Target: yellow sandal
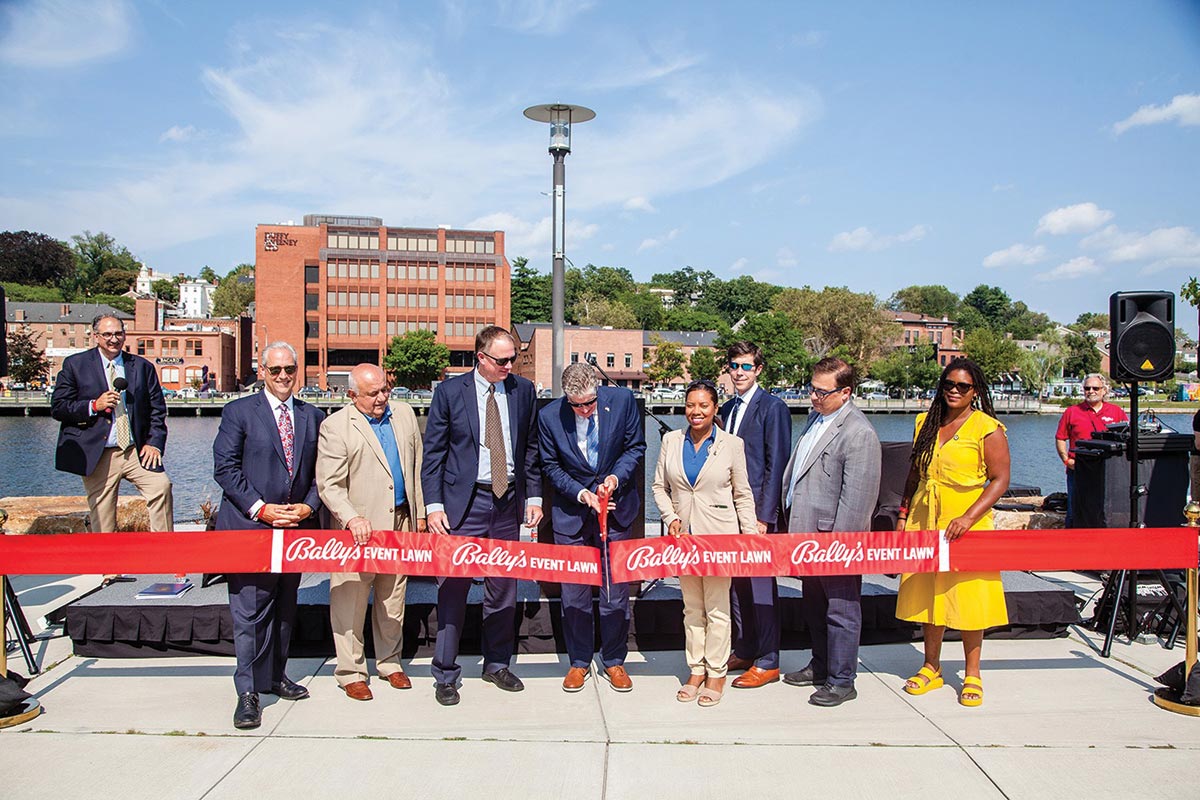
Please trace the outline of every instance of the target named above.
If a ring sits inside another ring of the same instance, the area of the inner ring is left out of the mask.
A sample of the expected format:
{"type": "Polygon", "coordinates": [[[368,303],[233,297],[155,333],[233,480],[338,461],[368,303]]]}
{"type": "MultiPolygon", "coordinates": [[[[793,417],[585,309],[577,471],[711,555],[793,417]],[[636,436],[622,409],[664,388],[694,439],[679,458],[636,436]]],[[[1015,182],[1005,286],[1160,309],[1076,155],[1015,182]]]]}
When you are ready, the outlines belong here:
{"type": "Polygon", "coordinates": [[[944,685],[944,681],[941,675],[940,670],[935,672],[924,665],[917,674],[908,679],[904,688],[907,693],[914,696],[921,695],[933,690],[940,688],[944,685]],[[919,683],[920,685],[916,687],[908,686],[907,682],[919,683]]]}
{"type": "Polygon", "coordinates": [[[963,686],[959,698],[959,703],[966,707],[977,707],[983,704],[983,686],[980,678],[972,676],[966,676],[963,681],[963,686]],[[975,695],[972,697],[967,697],[967,695],[975,695]]]}

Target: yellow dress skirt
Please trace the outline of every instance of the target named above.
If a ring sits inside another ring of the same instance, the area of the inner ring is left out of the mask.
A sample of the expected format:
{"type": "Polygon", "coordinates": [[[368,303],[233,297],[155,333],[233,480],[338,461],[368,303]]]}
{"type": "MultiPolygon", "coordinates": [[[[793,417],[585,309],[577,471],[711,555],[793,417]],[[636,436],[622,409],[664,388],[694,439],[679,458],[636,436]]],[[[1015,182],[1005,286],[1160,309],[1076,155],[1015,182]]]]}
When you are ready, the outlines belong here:
{"type": "MultiPolygon", "coordinates": [[[[962,515],[978,498],[987,483],[987,470],[984,458],[984,437],[999,430],[1004,435],[1004,424],[976,409],[945,445],[936,444],[925,480],[920,483],[911,501],[906,530],[942,530],[955,518],[962,515]]],[[[998,572],[905,573],[901,578],[896,613],[898,619],[971,631],[1007,625],[1008,617],[1002,582],[998,572]]],[[[975,536],[974,532],[994,529],[991,509],[964,536],[975,536]]],[[[916,420],[916,431],[920,431],[927,415],[921,413],[916,420]]]]}

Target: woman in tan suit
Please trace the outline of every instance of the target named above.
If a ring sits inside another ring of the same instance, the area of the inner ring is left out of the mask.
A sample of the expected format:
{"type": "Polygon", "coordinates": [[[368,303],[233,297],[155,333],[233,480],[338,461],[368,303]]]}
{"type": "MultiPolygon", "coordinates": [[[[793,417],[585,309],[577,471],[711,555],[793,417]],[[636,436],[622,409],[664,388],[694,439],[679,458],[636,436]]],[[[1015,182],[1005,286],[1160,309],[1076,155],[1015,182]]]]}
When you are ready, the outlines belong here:
{"type": "MultiPolygon", "coordinates": [[[[757,521],[752,492],[748,479],[742,440],[723,431],[715,423],[718,404],[717,390],[711,381],[695,381],[688,386],[685,403],[688,431],[671,431],[663,439],[653,484],[654,498],[670,535],[757,533],[757,521]]],[[[679,577],[683,597],[686,655],[691,674],[676,696],[681,703],[698,698],[699,706],[715,706],[722,697],[731,645],[730,604],[730,577],[679,577]]]]}

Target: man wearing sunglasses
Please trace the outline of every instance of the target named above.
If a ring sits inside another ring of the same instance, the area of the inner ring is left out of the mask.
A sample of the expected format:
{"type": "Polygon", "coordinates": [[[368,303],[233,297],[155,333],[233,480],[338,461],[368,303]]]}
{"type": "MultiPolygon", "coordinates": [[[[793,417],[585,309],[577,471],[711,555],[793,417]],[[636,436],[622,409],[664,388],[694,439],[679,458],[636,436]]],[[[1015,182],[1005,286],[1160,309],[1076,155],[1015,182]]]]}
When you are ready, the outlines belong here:
{"type": "MultiPolygon", "coordinates": [[[[736,394],[720,411],[726,430],[742,439],[745,449],[748,477],[754,495],[759,534],[776,531],[784,469],[789,456],[791,441],[791,418],[789,409],[782,400],[757,385],[765,364],[762,350],[754,343],[740,340],[727,348],[727,369],[736,394]]],[[[778,613],[778,592],[776,579],[772,577],[734,578],[731,585],[731,614],[734,630],[733,652],[728,664],[729,670],[746,670],[731,684],[735,688],[757,688],[779,680],[780,623],[778,613]]]]}
{"type": "MultiPolygon", "coordinates": [[[[541,475],[538,458],[536,389],[530,380],[510,374],[517,355],[516,340],[506,329],[489,325],[476,334],[474,370],[442,382],[433,393],[425,432],[421,479],[429,531],[434,533],[518,541],[521,523],[535,527],[541,519],[541,475]]],[[[484,660],[482,679],[505,691],[518,692],[525,687],[509,667],[515,648],[516,579],[486,578],[483,606],[482,645],[484,660]]],[[[471,578],[442,578],[439,582],[437,619],[438,633],[432,665],[436,700],[444,706],[459,703],[458,684],[462,668],[456,663],[471,578]]]]}
{"type": "Polygon", "coordinates": [[[1064,526],[1070,528],[1074,526],[1075,481],[1075,445],[1077,441],[1092,438],[1095,433],[1105,431],[1108,425],[1127,421],[1127,416],[1121,408],[1106,401],[1108,390],[1107,378],[1098,373],[1086,375],[1083,381],[1083,401],[1066,409],[1060,419],[1056,434],[1056,450],[1066,469],[1067,497],[1067,511],[1064,526]]]}
{"type": "MultiPolygon", "coordinates": [[[[561,374],[564,396],[548,404],[538,416],[542,467],[558,494],[551,514],[555,544],[606,548],[599,531],[600,496],[609,495],[607,538],[614,540],[626,539],[635,520],[642,512],[642,462],[646,447],[642,418],[631,390],[618,387],[599,386],[594,368],[586,363],[569,364],[561,374]]],[[[563,583],[561,596],[564,632],[570,665],[561,687],[567,692],[580,692],[591,673],[595,638],[591,586],[563,583]]],[[[633,685],[624,667],[630,619],[629,584],[604,581],[599,600],[602,673],[616,692],[631,691],[633,685]]],[[[602,550],[602,566],[610,570],[607,554],[602,550]]]]}
{"type": "MultiPolygon", "coordinates": [[[[318,436],[324,412],[292,395],[298,379],[296,350],[289,344],[277,341],[262,350],[259,376],[264,384],[263,392],[229,402],[223,410],[219,429],[213,443],[214,478],[224,491],[214,525],[219,530],[256,530],[276,528],[317,528],[320,503],[315,478],[318,436]]],[[[286,701],[308,698],[308,689],[288,678],[285,671],[297,603],[300,574],[228,574],[227,578],[236,660],[234,679],[238,700],[233,723],[239,729],[257,728],[261,721],[259,693],[273,694],[286,701]]]]}

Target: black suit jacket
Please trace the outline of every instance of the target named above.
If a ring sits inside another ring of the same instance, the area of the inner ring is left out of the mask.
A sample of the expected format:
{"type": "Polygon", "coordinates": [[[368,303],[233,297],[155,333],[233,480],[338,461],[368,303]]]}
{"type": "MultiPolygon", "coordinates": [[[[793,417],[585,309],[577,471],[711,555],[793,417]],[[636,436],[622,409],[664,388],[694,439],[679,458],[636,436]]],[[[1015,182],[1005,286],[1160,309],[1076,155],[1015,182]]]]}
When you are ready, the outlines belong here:
{"type": "MultiPolygon", "coordinates": [[[[67,357],[57,378],[51,404],[52,417],[61,423],[56,452],[56,469],[84,476],[91,474],[102,454],[112,426],[112,411],[93,415],[89,414],[90,402],[108,390],[108,382],[98,348],[67,357]]],[[[148,360],[125,351],[123,357],[125,377],[129,384],[124,394],[134,444],[139,450],[146,444],[156,447],[165,454],[167,408],[155,367],[148,360]]]]}
{"type": "Polygon", "coordinates": [[[276,421],[265,394],[261,393],[233,401],[224,407],[218,433],[213,443],[214,479],[222,489],[223,495],[215,525],[220,530],[265,528],[270,526],[248,518],[248,511],[258,501],[276,504],[305,503],[315,512],[299,526],[313,528],[319,527],[318,511],[321,505],[315,482],[315,468],[319,428],[326,415],[320,409],[293,397],[294,471],[289,475],[276,421]]]}
{"type": "MultiPolygon", "coordinates": [[[[780,507],[784,471],[791,453],[791,413],[785,402],[759,386],[756,390],[748,406],[739,411],[738,437],[743,440],[747,465],[748,480],[752,488],[759,521],[775,527],[779,521],[776,513],[780,507]]],[[[722,408],[722,417],[727,423],[735,400],[731,399],[722,408]]]]}

